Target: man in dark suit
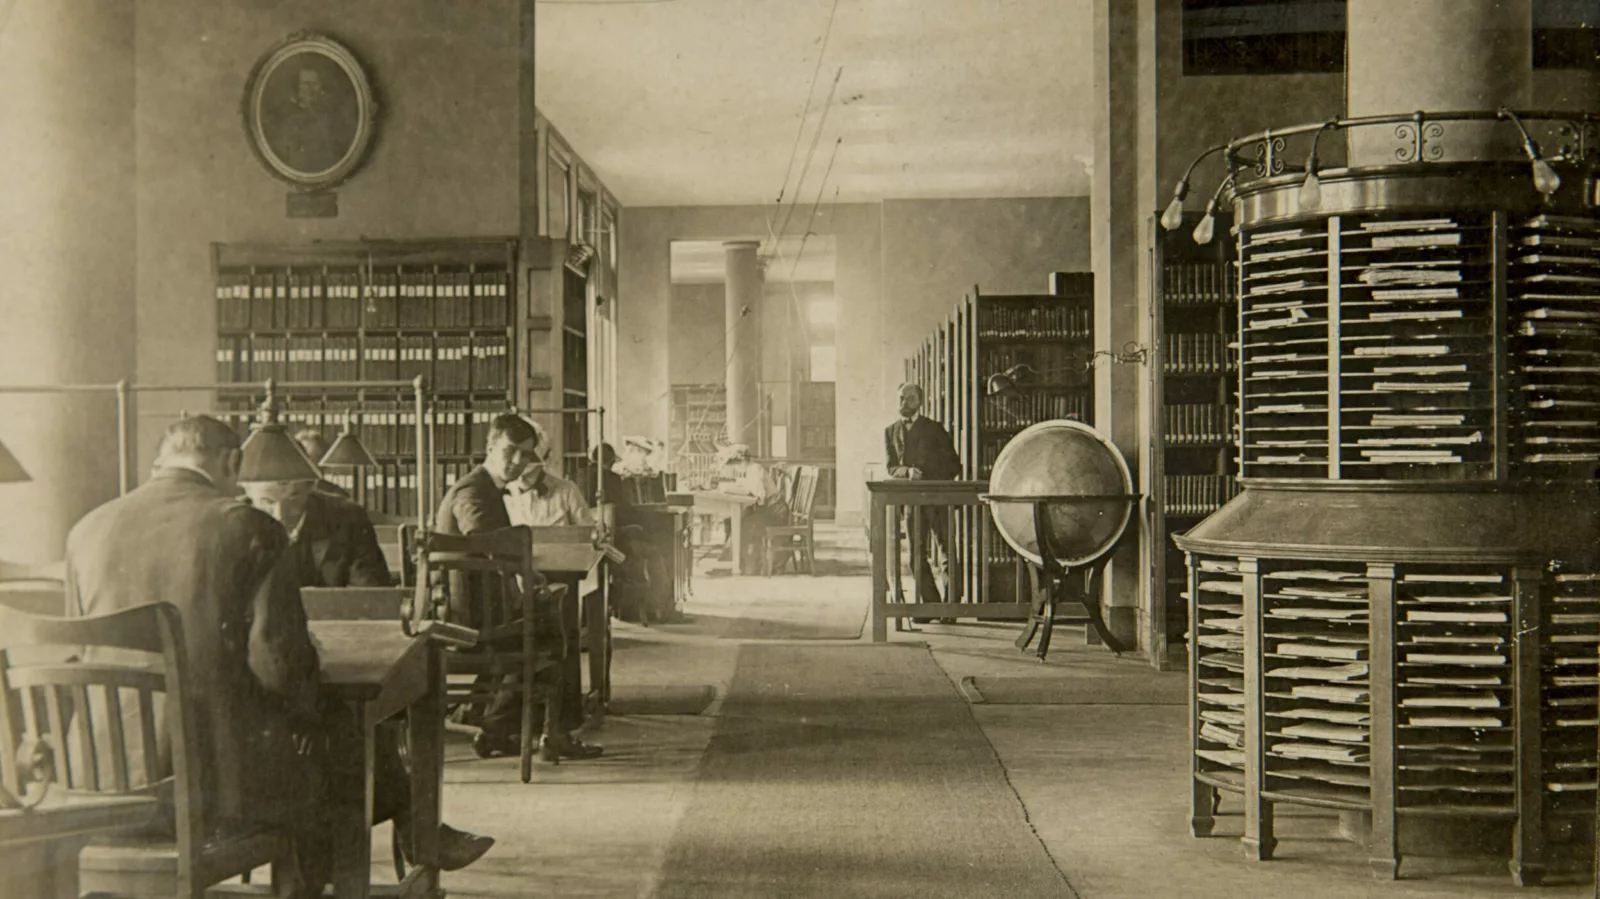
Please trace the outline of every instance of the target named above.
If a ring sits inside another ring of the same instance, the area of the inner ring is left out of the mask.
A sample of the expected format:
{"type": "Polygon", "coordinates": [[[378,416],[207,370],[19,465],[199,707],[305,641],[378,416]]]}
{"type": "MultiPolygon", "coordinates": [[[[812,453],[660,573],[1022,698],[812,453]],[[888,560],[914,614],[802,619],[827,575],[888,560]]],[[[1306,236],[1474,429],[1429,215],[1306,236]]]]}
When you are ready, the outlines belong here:
{"type": "Polygon", "coordinates": [[[391,574],[365,509],[356,503],[320,491],[315,481],[288,481],[284,482],[251,482],[243,485],[252,505],[276,518],[290,534],[292,552],[300,587],[385,587],[393,585],[391,574]]]}
{"type": "MultiPolygon", "coordinates": [[[[300,587],[389,587],[394,583],[365,509],[350,501],[321,492],[313,480],[292,481],[254,481],[241,483],[252,506],[272,516],[288,534],[290,543],[285,555],[300,587]]],[[[395,720],[381,723],[374,758],[375,820],[392,819],[405,837],[411,816],[402,812],[410,806],[409,780],[399,749],[403,738],[395,720]]],[[[467,833],[441,824],[439,847],[442,867],[451,871],[471,863],[493,846],[493,838],[467,833]]],[[[361,777],[361,770],[335,772],[336,777],[361,777]]],[[[401,845],[411,845],[408,837],[401,845]]]]}
{"type": "MultiPolygon", "coordinates": [[[[435,528],[439,533],[466,536],[512,527],[506,503],[509,487],[538,456],[538,436],[531,423],[517,415],[508,413],[495,416],[490,425],[483,462],[450,486],[436,511],[435,528]]],[[[557,758],[592,758],[602,753],[601,747],[586,745],[567,733],[577,709],[569,709],[563,721],[563,706],[571,705],[569,687],[561,676],[561,665],[544,668],[538,676],[549,679],[546,692],[545,733],[541,741],[541,756],[551,761],[557,758]],[[565,692],[570,701],[561,701],[565,692]]],[[[510,691],[497,693],[481,714],[481,730],[474,741],[474,748],[482,756],[519,752],[520,705],[510,691]]],[[[501,588],[496,580],[453,572],[448,586],[451,620],[473,627],[487,591],[501,588]]]]}
{"type": "MultiPolygon", "coordinates": [[[[326,456],[329,450],[329,445],[320,431],[314,428],[304,428],[293,435],[294,440],[313,464],[320,465],[321,460],[326,456]]],[[[314,483],[318,492],[350,500],[350,493],[342,487],[323,477],[314,483]]]]}
{"type": "MultiPolygon", "coordinates": [[[[899,392],[899,419],[887,428],[885,434],[887,469],[892,478],[939,480],[954,480],[961,476],[961,463],[948,433],[942,425],[920,414],[925,398],[920,385],[908,383],[901,386],[899,392]]],[[[922,546],[922,554],[913,561],[917,585],[917,597],[920,602],[942,602],[941,593],[929,554],[936,543],[943,554],[948,555],[948,531],[946,518],[940,510],[926,509],[918,518],[918,531],[914,545],[922,546]]],[[[928,619],[913,619],[924,624],[928,619]]]]}

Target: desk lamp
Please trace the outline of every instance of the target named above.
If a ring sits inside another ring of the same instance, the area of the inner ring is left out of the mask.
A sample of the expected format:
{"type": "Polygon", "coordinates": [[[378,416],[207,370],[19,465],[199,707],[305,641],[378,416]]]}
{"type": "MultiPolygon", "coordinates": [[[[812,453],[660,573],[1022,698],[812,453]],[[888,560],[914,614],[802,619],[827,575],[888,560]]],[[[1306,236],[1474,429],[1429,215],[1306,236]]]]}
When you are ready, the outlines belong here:
{"type": "Polygon", "coordinates": [[[278,419],[280,409],[273,380],[267,381],[267,395],[259,410],[259,419],[242,447],[243,456],[238,477],[239,482],[258,482],[320,480],[321,473],[292,438],[287,429],[278,419]]]}

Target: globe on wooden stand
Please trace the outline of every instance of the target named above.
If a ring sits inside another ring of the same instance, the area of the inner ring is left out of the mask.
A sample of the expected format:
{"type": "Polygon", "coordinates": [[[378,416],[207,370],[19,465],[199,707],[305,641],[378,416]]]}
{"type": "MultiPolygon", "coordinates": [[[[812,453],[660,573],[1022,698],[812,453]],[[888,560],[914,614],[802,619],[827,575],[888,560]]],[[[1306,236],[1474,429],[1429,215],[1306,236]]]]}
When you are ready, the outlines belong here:
{"type": "Polygon", "coordinates": [[[990,492],[980,497],[988,504],[997,530],[1005,541],[1028,562],[1034,586],[1032,614],[1015,644],[1022,651],[1038,636],[1038,659],[1047,657],[1054,623],[1086,623],[1112,651],[1119,654],[1128,648],[1111,634],[1100,614],[1098,597],[1104,568],[1127,528],[1137,496],[1133,493],[1130,473],[1118,449],[1091,427],[1075,421],[1051,420],[1032,425],[1010,440],[999,453],[990,478],[990,492]],[[1057,618],[1056,607],[1062,601],[1080,603],[1085,614],[1083,618],[1057,618]]]}

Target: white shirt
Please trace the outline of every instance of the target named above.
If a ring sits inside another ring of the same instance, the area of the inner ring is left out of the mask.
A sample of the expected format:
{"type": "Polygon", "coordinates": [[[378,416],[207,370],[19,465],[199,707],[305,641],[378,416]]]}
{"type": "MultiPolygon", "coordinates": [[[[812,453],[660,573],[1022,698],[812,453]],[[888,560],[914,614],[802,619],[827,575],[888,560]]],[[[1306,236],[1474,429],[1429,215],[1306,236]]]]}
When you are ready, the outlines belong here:
{"type": "Polygon", "coordinates": [[[592,526],[595,520],[577,484],[546,471],[543,475],[544,496],[539,496],[523,479],[510,484],[510,492],[505,497],[505,505],[513,526],[547,527],[554,526],[592,526]]]}

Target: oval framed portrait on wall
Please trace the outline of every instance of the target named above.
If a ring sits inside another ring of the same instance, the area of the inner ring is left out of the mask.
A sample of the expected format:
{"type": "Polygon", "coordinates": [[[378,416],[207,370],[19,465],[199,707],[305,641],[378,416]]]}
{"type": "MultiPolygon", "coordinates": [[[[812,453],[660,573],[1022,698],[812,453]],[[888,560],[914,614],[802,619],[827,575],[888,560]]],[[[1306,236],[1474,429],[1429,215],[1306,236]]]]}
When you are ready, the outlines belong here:
{"type": "Polygon", "coordinates": [[[281,180],[306,190],[327,189],[345,180],[361,165],[374,137],[377,106],[369,80],[358,60],[346,47],[323,34],[299,33],[287,38],[259,61],[248,80],[243,107],[244,126],[252,149],[268,171],[281,180]]]}

